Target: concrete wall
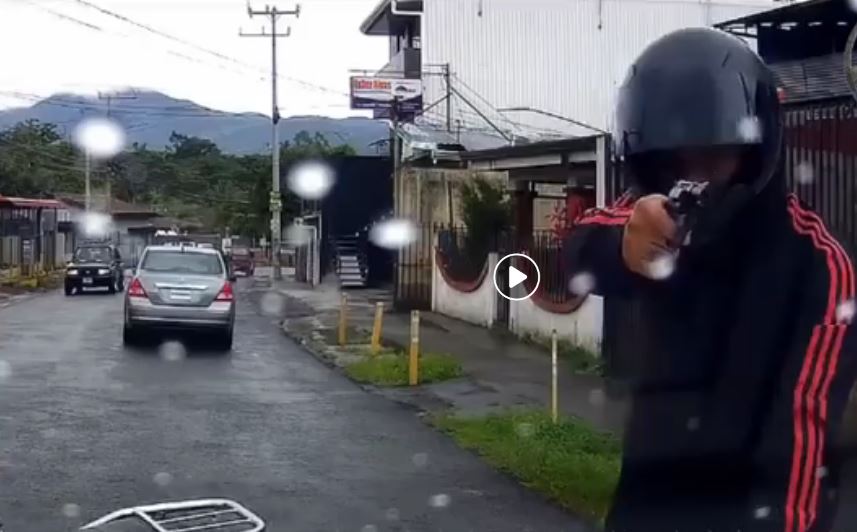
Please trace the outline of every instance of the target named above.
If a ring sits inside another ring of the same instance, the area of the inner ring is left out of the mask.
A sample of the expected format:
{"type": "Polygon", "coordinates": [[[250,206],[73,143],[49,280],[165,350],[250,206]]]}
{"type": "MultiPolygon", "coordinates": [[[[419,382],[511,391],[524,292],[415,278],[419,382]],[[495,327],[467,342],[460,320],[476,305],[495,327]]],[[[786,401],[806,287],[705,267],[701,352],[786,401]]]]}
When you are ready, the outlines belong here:
{"type": "Polygon", "coordinates": [[[433,261],[432,310],[436,312],[482,326],[491,327],[496,319],[497,295],[493,282],[493,272],[498,259],[497,253],[490,253],[488,259],[488,270],[480,286],[472,292],[461,292],[447,283],[435,261],[433,261]]]}
{"type": "Polygon", "coordinates": [[[540,308],[530,299],[519,301],[512,301],[510,307],[510,328],[515,335],[522,336],[528,333],[543,336],[549,336],[553,329],[557,330],[558,336],[578,345],[584,346],[595,352],[600,352],[600,348],[603,326],[603,298],[596,296],[589,296],[577,310],[569,314],[557,314],[546,311],[540,308]]]}

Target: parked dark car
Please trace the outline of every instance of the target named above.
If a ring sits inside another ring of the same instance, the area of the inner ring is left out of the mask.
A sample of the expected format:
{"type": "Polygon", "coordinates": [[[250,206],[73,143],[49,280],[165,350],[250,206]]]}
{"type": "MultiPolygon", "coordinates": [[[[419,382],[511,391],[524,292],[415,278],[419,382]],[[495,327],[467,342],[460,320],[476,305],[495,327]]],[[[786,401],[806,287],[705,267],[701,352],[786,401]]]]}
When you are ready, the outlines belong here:
{"type": "Polygon", "coordinates": [[[76,248],[71,262],[66,266],[64,289],[67,296],[77,293],[81,293],[84,289],[97,288],[106,288],[109,293],[121,292],[124,288],[124,274],[121,256],[117,248],[110,244],[85,244],[76,248]]]}

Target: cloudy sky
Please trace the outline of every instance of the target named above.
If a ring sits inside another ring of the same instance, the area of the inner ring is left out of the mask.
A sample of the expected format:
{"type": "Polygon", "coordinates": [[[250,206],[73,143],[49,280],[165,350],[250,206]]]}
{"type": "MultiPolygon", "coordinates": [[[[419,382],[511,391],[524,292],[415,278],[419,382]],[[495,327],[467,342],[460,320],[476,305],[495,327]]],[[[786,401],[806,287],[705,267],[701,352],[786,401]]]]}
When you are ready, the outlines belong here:
{"type": "MultiPolygon", "coordinates": [[[[246,32],[259,32],[263,26],[270,32],[269,23],[262,17],[248,18],[246,0],[0,0],[0,107],[30,105],[34,99],[58,92],[94,93],[106,89],[130,86],[153,89],[219,110],[270,112],[270,39],[238,37],[239,27],[246,32]],[[168,39],[93,8],[92,4],[185,42],[168,39]]],[[[279,39],[280,107],[282,115],[315,114],[340,117],[361,114],[348,109],[348,79],[350,69],[377,69],[387,61],[387,43],[383,37],[366,37],[357,29],[379,0],[302,0],[300,18],[281,17],[278,32],[291,25],[291,37],[279,39]]],[[[278,2],[279,9],[294,9],[295,2],[278,2]]],[[[266,0],[255,0],[250,4],[257,9],[264,9],[266,0]]]]}

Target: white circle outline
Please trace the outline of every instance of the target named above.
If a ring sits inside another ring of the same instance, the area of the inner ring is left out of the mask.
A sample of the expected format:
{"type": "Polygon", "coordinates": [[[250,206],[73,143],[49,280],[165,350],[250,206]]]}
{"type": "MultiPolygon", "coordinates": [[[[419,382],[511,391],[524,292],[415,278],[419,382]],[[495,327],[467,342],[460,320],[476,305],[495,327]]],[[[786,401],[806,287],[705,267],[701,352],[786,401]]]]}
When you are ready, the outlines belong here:
{"type": "Polygon", "coordinates": [[[513,253],[505,256],[499,260],[495,266],[492,279],[495,289],[501,296],[511,301],[520,301],[528,299],[534,295],[538,288],[540,283],[540,271],[535,261],[530,257],[521,253],[513,253]],[[505,260],[516,256],[523,257],[532,263],[537,273],[537,281],[535,286],[532,291],[525,296],[517,298],[513,298],[503,293],[499,288],[497,281],[497,276],[499,265],[505,260]]]}

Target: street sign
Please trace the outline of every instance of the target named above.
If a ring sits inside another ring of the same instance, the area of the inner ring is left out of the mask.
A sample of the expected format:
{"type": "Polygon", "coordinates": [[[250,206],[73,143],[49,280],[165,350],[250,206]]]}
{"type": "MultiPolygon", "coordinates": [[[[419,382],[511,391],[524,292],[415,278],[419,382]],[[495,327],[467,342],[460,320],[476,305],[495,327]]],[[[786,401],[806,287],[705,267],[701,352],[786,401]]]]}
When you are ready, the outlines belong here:
{"type": "Polygon", "coordinates": [[[403,79],[354,76],[351,80],[351,109],[367,109],[371,110],[392,109],[395,100],[400,114],[412,114],[421,110],[423,105],[423,91],[421,79],[403,79]]]}

